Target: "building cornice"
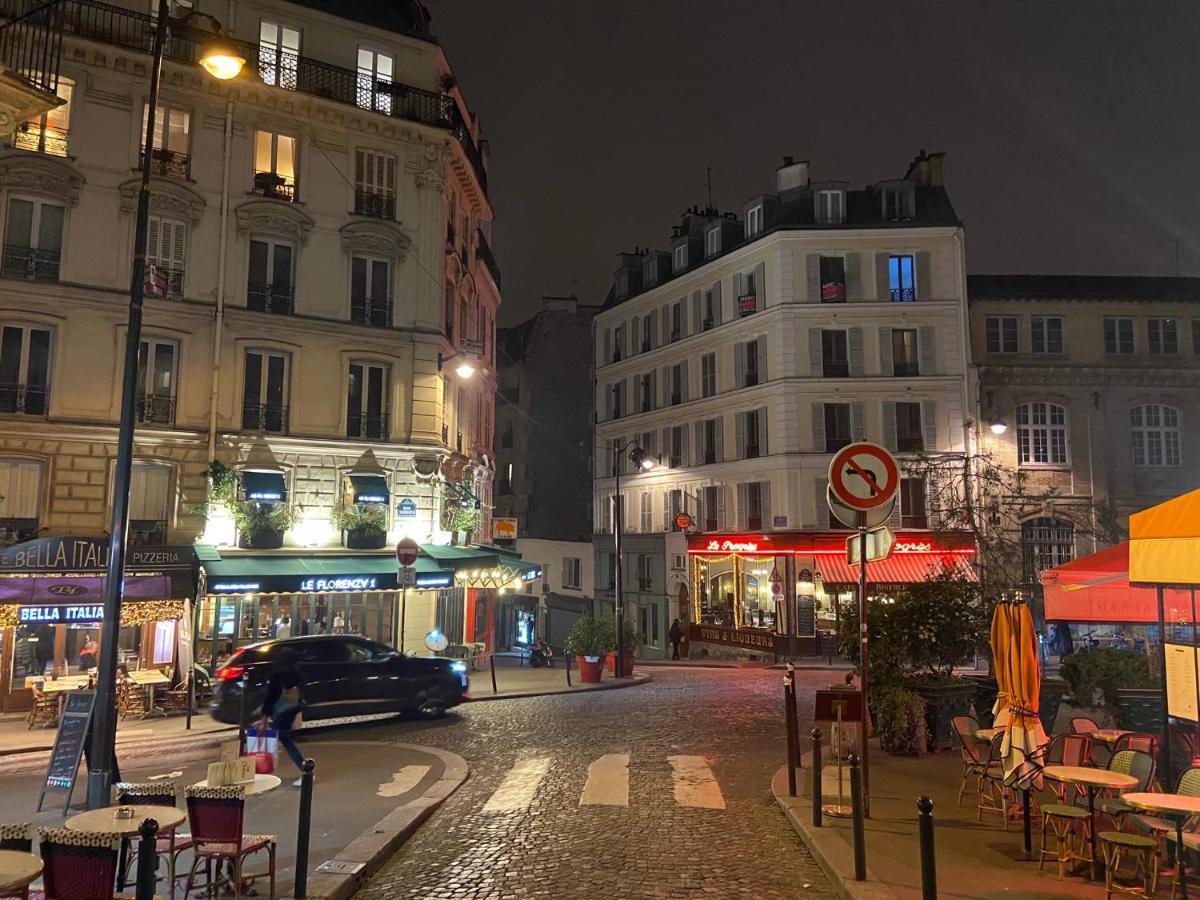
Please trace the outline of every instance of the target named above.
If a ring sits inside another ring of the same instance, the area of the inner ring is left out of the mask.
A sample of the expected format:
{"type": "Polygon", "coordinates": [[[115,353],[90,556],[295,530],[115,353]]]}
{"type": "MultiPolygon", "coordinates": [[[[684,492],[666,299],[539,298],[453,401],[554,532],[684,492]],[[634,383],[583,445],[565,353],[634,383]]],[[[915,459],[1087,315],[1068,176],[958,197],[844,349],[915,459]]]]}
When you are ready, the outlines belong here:
{"type": "Polygon", "coordinates": [[[979,369],[981,385],[1046,386],[1102,387],[1111,386],[1179,388],[1183,387],[1200,387],[1200,368],[1147,369],[1079,366],[1004,367],[985,366],[979,369]]]}

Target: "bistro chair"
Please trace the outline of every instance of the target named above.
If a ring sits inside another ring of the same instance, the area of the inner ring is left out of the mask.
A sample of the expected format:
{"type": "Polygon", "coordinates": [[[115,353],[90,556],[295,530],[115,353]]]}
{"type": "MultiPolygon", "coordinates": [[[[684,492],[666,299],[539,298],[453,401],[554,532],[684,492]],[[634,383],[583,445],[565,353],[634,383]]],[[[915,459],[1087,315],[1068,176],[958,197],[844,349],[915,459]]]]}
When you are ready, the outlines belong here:
{"type": "Polygon", "coordinates": [[[205,885],[211,892],[215,886],[214,866],[217,874],[226,862],[232,864],[232,890],[236,900],[240,900],[244,880],[251,881],[261,877],[262,873],[243,878],[243,865],[247,857],[265,850],[268,856],[269,898],[275,899],[276,853],[276,839],[274,835],[244,834],[244,788],[239,784],[204,788],[188,787],[185,792],[194,858],[185,888],[185,898],[192,892],[199,866],[204,865],[206,881],[205,885]]]}
{"type": "MultiPolygon", "coordinates": [[[[118,783],[115,787],[116,802],[120,805],[153,805],[175,807],[177,803],[177,788],[175,782],[147,782],[143,783],[118,783]]],[[[185,851],[191,849],[193,845],[190,835],[177,833],[177,828],[173,827],[159,830],[156,839],[156,855],[165,857],[167,864],[167,878],[170,894],[174,898],[178,857],[185,851]]],[[[134,883],[137,859],[137,846],[140,838],[133,838],[131,842],[131,851],[127,860],[126,883],[134,883]]]]}
{"type": "Polygon", "coordinates": [[[190,702],[189,677],[186,673],[177,687],[165,691],[160,695],[161,707],[165,713],[176,712],[186,712],[190,702]]]}
{"type": "Polygon", "coordinates": [[[1071,733],[1079,735],[1089,735],[1100,730],[1098,723],[1093,719],[1086,717],[1074,717],[1070,719],[1071,733]]]}
{"type": "MultiPolygon", "coordinates": [[[[1049,745],[1043,765],[1090,766],[1093,739],[1085,735],[1073,733],[1054,737],[1049,745]]],[[[1060,803],[1067,803],[1069,793],[1079,796],[1086,796],[1086,788],[1078,785],[1069,785],[1059,782],[1054,782],[1053,789],[1058,795],[1060,803]]]]}
{"type": "Polygon", "coordinates": [[[145,689],[127,677],[123,677],[118,684],[118,713],[122,720],[131,715],[143,716],[147,711],[145,689]]]}
{"type": "Polygon", "coordinates": [[[1149,754],[1157,758],[1159,743],[1159,738],[1156,734],[1144,733],[1129,733],[1120,736],[1114,744],[1114,755],[1124,750],[1138,751],[1149,754]]]}
{"type": "Polygon", "coordinates": [[[113,900],[120,839],[118,835],[70,831],[64,828],[38,828],[39,848],[44,867],[43,872],[44,897],[48,900],[113,900]]]}
{"type": "Polygon", "coordinates": [[[1122,831],[1105,831],[1098,834],[1100,852],[1105,866],[1105,894],[1106,900],[1116,893],[1128,893],[1146,897],[1153,897],[1157,886],[1158,868],[1156,861],[1156,842],[1149,837],[1122,831]],[[1121,865],[1127,861],[1132,863],[1132,872],[1121,873],[1121,865]],[[1132,881],[1122,882],[1117,879],[1123,874],[1132,881]]]}
{"type": "Polygon", "coordinates": [[[1074,859],[1091,863],[1090,835],[1091,831],[1091,818],[1087,809],[1060,802],[1041,804],[1042,834],[1039,850],[1039,870],[1041,870],[1047,856],[1054,858],[1058,864],[1059,880],[1063,878],[1066,866],[1074,859]],[[1047,837],[1053,837],[1055,844],[1054,851],[1047,850],[1047,837]]]}
{"type": "MultiPolygon", "coordinates": [[[[1142,792],[1149,791],[1154,783],[1156,768],[1155,758],[1148,753],[1134,750],[1123,750],[1114,753],[1106,768],[1110,771],[1130,775],[1138,779],[1137,785],[1124,790],[1131,792],[1142,792]]],[[[1118,831],[1122,830],[1121,826],[1124,816],[1135,811],[1134,807],[1124,801],[1111,789],[1106,789],[1095,801],[1096,810],[1110,818],[1118,831]]],[[[1083,796],[1076,799],[1075,804],[1081,808],[1087,809],[1087,797],[1083,796]]]]}
{"type": "Polygon", "coordinates": [[[980,778],[987,766],[987,759],[984,752],[985,745],[974,736],[979,727],[979,723],[974,717],[964,715],[952,717],[952,731],[953,739],[960,751],[963,768],[956,806],[960,806],[970,777],[980,778]]]}
{"type": "MultiPolygon", "coordinates": [[[[16,823],[12,824],[0,824],[0,850],[4,850],[27,853],[32,853],[32,841],[33,833],[32,826],[28,823],[16,823]]],[[[25,900],[29,893],[25,888],[19,891],[7,892],[0,892],[0,900],[25,900]]]]}
{"type": "Polygon", "coordinates": [[[37,725],[44,727],[58,727],[59,704],[56,698],[47,694],[40,685],[35,683],[32,688],[33,694],[33,705],[28,715],[27,722],[28,729],[32,729],[37,725]]]}
{"type": "Polygon", "coordinates": [[[978,813],[978,821],[982,822],[984,812],[1000,812],[1006,832],[1008,827],[1010,789],[1004,784],[1004,776],[1002,748],[1004,733],[995,735],[990,743],[988,752],[977,775],[978,813]]]}

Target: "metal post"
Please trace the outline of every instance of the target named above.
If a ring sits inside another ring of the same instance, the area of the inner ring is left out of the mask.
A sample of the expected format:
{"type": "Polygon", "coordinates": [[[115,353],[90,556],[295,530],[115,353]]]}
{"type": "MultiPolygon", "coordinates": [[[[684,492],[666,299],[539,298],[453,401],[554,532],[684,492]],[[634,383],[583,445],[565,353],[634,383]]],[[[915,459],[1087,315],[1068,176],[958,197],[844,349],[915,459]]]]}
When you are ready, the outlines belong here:
{"type": "Polygon", "coordinates": [[[305,758],[302,768],[297,831],[295,875],[293,897],[303,900],[306,896],[309,850],[309,841],[311,826],[311,815],[314,763],[312,758],[305,758]]]}
{"type": "Polygon", "coordinates": [[[148,98],[148,108],[140,187],[136,215],[128,318],[123,367],[122,393],[110,528],[110,546],[105,585],[104,615],[88,780],[87,805],[90,810],[109,805],[112,773],[115,767],[116,683],[132,460],[134,447],[137,371],[142,321],[152,163],[159,84],[170,10],[168,0],[158,0],[157,25],[155,32],[148,98]]]}
{"type": "Polygon", "coordinates": [[[495,654],[493,653],[489,655],[490,672],[492,685],[494,694],[498,693],[495,663],[495,654]]]}
{"type": "Polygon", "coordinates": [[[572,688],[571,673],[571,655],[564,650],[564,660],[567,686],[572,688]]]}
{"type": "Polygon", "coordinates": [[[146,818],[139,828],[139,839],[136,876],[136,900],[154,900],[157,876],[157,861],[156,844],[158,825],[154,818],[146,818]]]}
{"type": "Polygon", "coordinates": [[[1026,859],[1032,859],[1032,827],[1031,804],[1031,790],[1027,785],[1022,791],[1023,799],[1023,817],[1024,847],[1026,859]]]}
{"type": "Polygon", "coordinates": [[[406,610],[407,600],[407,587],[402,588],[399,630],[399,650],[403,653],[405,649],[406,610]]]}
{"type": "MultiPolygon", "coordinates": [[[[247,747],[246,734],[246,715],[245,706],[246,700],[247,680],[244,673],[240,681],[239,702],[239,722],[238,726],[239,756],[244,755],[247,747]]],[[[260,735],[260,740],[264,735],[260,735]]]]}
{"type": "Polygon", "coordinates": [[[811,784],[812,820],[814,827],[822,827],[822,817],[823,793],[822,788],[823,770],[821,746],[822,735],[820,729],[814,728],[811,733],[812,741],[811,784]]]}
{"type": "Polygon", "coordinates": [[[1174,785],[1168,710],[1165,646],[1166,642],[1164,601],[1164,587],[1159,583],[1156,587],[1156,593],[1160,647],[1159,651],[1161,696],[1162,710],[1161,743],[1162,750],[1160,756],[1163,766],[1163,783],[1168,786],[1174,785]]]}
{"type": "Polygon", "coordinates": [[[797,796],[797,788],[796,771],[798,764],[796,749],[796,730],[795,705],[793,701],[793,678],[792,667],[789,662],[788,670],[783,679],[786,728],[786,752],[788,771],[788,788],[789,796],[793,797],[797,796]]]}
{"type": "Polygon", "coordinates": [[[853,849],[854,855],[855,880],[862,881],[866,879],[866,852],[865,843],[862,772],[861,761],[858,755],[852,754],[849,758],[851,777],[853,849]]]}
{"type": "Polygon", "coordinates": [[[934,845],[934,834],[932,814],[933,802],[928,796],[920,796],[917,802],[919,813],[919,837],[922,895],[922,900],[937,900],[936,870],[936,863],[934,845]]]}
{"type": "Polygon", "coordinates": [[[613,502],[615,587],[616,657],[614,673],[617,678],[624,678],[624,614],[622,542],[623,532],[623,501],[620,490],[621,449],[614,452],[613,462],[615,483],[613,502]]]}
{"type": "Polygon", "coordinates": [[[860,714],[860,736],[862,769],[863,815],[870,817],[869,767],[868,692],[868,614],[867,581],[868,531],[860,516],[859,539],[860,551],[859,588],[861,693],[860,714]]]}

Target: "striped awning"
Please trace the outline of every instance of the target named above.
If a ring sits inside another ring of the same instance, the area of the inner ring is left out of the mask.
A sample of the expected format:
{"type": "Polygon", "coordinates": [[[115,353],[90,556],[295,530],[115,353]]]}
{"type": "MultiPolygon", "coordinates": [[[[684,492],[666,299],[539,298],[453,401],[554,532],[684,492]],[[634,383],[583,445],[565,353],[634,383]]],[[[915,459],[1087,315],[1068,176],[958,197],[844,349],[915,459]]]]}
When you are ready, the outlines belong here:
{"type": "MultiPolygon", "coordinates": [[[[868,583],[893,585],[919,583],[948,570],[971,581],[977,581],[977,575],[970,564],[971,556],[965,554],[929,552],[925,553],[894,553],[885,560],[868,563],[868,583]]],[[[849,565],[844,554],[830,554],[816,555],[816,563],[825,584],[858,584],[859,567],[849,565]]]]}

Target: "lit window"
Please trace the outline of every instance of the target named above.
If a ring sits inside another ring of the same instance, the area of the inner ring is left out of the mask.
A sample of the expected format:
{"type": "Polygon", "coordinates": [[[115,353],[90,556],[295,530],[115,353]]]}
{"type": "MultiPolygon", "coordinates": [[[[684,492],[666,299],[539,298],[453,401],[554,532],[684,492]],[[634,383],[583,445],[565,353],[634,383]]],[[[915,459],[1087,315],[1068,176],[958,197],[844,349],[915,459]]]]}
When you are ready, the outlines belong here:
{"type": "Polygon", "coordinates": [[[1041,402],[1034,402],[1017,406],[1017,432],[1018,460],[1021,465],[1062,465],[1067,463],[1067,420],[1065,407],[1057,404],[1041,402]]]}
{"type": "Polygon", "coordinates": [[[60,76],[56,91],[58,97],[65,102],[38,117],[19,126],[13,137],[13,146],[19,149],[45,153],[49,155],[66,156],[68,151],[68,140],[71,104],[73,95],[74,81],[60,76]]]}
{"type": "Polygon", "coordinates": [[[255,135],[255,148],[254,189],[265,196],[292,201],[296,201],[296,140],[293,136],[258,130],[255,135]]]}
{"type": "Polygon", "coordinates": [[[259,63],[259,73],[264,84],[280,87],[289,90],[297,90],[297,77],[300,46],[300,30],[264,20],[260,26],[259,63]]]}
{"type": "MultiPolygon", "coordinates": [[[[189,148],[190,112],[181,109],[159,106],[156,111],[152,161],[152,172],[169,177],[187,178],[189,174],[189,148]]],[[[140,147],[144,148],[150,107],[145,103],[143,110],[141,141],[140,147]]]]}
{"type": "Polygon", "coordinates": [[[364,48],[359,48],[357,60],[357,105],[362,108],[374,110],[386,114],[390,114],[392,106],[393,61],[392,56],[364,48]]]}
{"type": "Polygon", "coordinates": [[[1163,405],[1149,404],[1135,407],[1131,410],[1131,423],[1134,465],[1140,467],[1173,467],[1181,465],[1179,415],[1175,408],[1163,405]]]}
{"type": "Polygon", "coordinates": [[[916,299],[915,282],[915,270],[914,257],[910,255],[889,256],[888,263],[889,291],[891,300],[895,302],[909,302],[916,299]]]}

